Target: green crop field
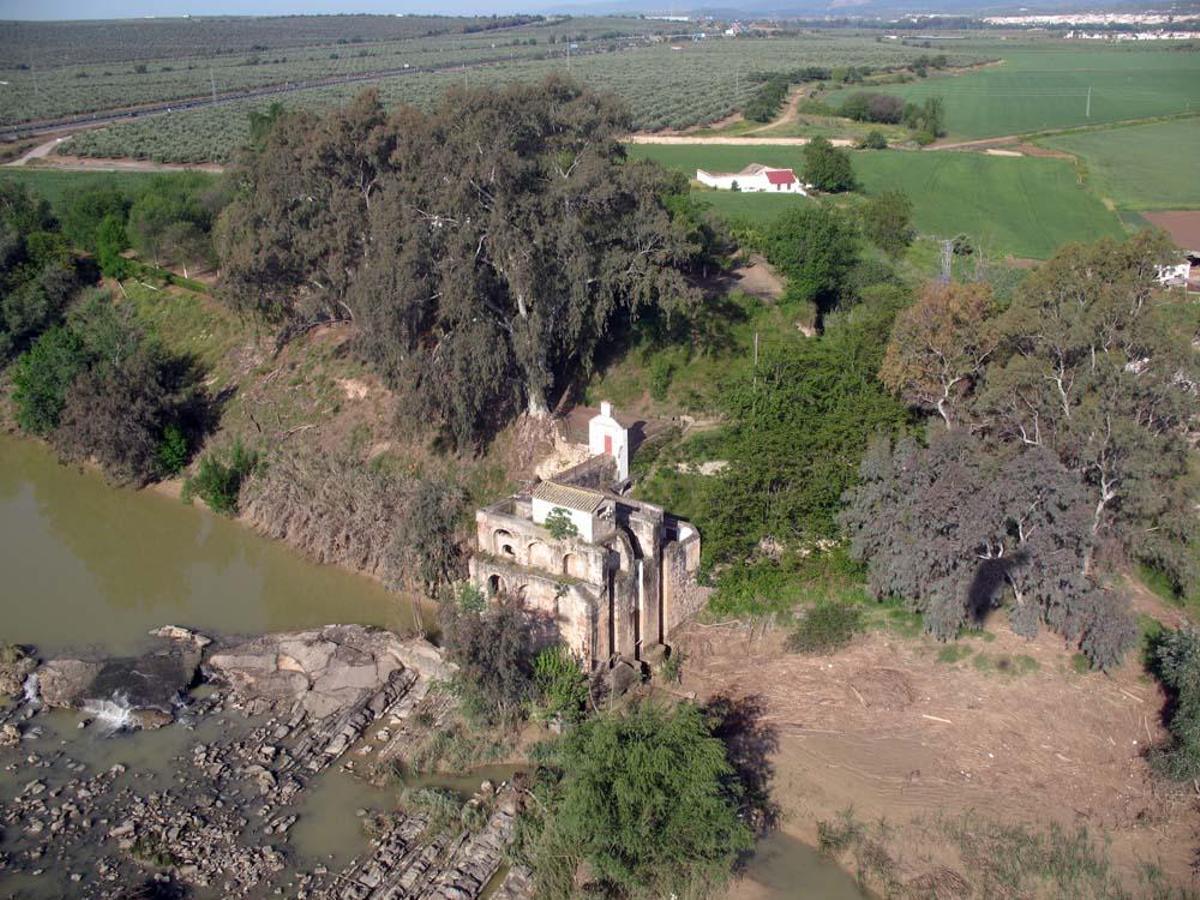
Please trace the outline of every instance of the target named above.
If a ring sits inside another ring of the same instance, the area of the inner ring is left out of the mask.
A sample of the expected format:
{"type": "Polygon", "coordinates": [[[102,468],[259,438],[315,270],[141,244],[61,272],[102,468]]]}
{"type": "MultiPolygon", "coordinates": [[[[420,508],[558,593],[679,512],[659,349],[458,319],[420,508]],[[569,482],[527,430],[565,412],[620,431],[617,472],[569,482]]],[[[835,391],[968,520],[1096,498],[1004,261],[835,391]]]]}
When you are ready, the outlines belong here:
{"type": "Polygon", "coordinates": [[[1160,210],[1200,208],[1200,117],[1148,125],[1113,128],[1091,132],[1061,135],[1040,140],[1040,144],[1077,155],[1086,166],[1088,182],[1094,191],[1123,209],[1136,210],[1160,210]]]}
{"type": "MultiPolygon", "coordinates": [[[[1060,42],[1002,52],[1003,63],[959,75],[938,76],[904,85],[888,85],[877,89],[919,102],[930,96],[940,96],[945,100],[947,128],[951,136],[965,138],[999,136],[1183,113],[1200,108],[1200,53],[1163,49],[1081,47],[1060,42]]],[[[837,106],[851,91],[845,90],[827,95],[828,102],[837,106]]]]}
{"type": "MultiPolygon", "coordinates": [[[[270,98],[236,101],[222,106],[180,111],[76,135],[63,151],[98,157],[131,156],[173,163],[228,159],[247,136],[247,111],[264,107],[276,99],[294,108],[320,108],[339,104],[370,85],[378,88],[385,103],[407,102],[426,107],[450,85],[477,85],[539,80],[552,72],[567,75],[597,90],[614,92],[628,103],[637,129],[681,128],[716,120],[741,107],[758,88],[746,75],[752,71],[782,70],[801,65],[897,66],[925,51],[918,48],[878,44],[864,37],[838,34],[767,40],[718,40],[684,43],[679,51],[664,43],[586,55],[568,61],[561,49],[551,58],[514,60],[456,70],[393,76],[366,83],[322,87],[270,98]]],[[[963,61],[977,57],[960,53],[951,59],[963,61]]]]}
{"type": "MultiPolygon", "coordinates": [[[[1116,215],[1079,185],[1071,162],[1061,159],[992,157],[977,153],[882,151],[852,153],[855,171],[867,195],[894,187],[905,191],[913,201],[916,226],[923,234],[950,237],[963,232],[975,238],[988,253],[1046,259],[1064,242],[1095,239],[1107,235],[1118,236],[1124,232],[1116,215]]],[[[650,158],[694,176],[697,167],[717,171],[736,171],[753,162],[802,169],[802,148],[770,146],[692,146],[630,145],[630,154],[637,158],[650,158]]],[[[733,212],[762,221],[778,213],[780,197],[747,193],[730,202],[724,192],[700,191],[696,194],[722,212],[733,212]],[[749,211],[760,206],[757,216],[749,211]]]]}
{"type": "Polygon", "coordinates": [[[148,180],[154,178],[157,173],[136,172],[94,172],[59,171],[29,167],[25,168],[0,168],[0,181],[8,181],[24,185],[48,202],[58,211],[64,199],[82,190],[105,185],[113,185],[131,194],[136,194],[148,180]]]}

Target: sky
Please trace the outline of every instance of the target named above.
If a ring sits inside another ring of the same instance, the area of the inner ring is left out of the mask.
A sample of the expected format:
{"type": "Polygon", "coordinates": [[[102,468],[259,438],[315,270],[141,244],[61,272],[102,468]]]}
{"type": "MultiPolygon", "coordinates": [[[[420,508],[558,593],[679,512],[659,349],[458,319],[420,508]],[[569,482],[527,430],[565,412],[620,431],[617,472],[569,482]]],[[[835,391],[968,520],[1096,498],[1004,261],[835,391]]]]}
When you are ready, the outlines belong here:
{"type": "Polygon", "coordinates": [[[539,9],[548,5],[546,0],[428,0],[421,2],[374,0],[93,0],[89,3],[78,0],[0,0],[0,20],[34,20],[137,18],[147,16],[214,15],[267,15],[365,13],[414,13],[450,15],[506,13],[539,9]]]}

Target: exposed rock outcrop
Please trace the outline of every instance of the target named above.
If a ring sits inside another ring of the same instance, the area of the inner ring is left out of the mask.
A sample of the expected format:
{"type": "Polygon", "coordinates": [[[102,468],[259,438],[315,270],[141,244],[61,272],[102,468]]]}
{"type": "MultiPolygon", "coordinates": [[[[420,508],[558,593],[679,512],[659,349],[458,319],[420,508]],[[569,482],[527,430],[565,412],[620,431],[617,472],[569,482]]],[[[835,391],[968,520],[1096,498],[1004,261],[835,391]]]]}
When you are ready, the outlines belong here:
{"type": "Polygon", "coordinates": [[[439,651],[423,639],[403,639],[390,632],[353,625],[333,625],[306,632],[265,635],[216,653],[207,661],[214,674],[228,682],[240,703],[253,713],[273,712],[282,714],[299,707],[317,720],[343,713],[386,684],[394,673],[408,668],[430,680],[448,678],[454,668],[442,660],[439,651]]]}
{"type": "Polygon", "coordinates": [[[0,695],[16,696],[22,692],[25,680],[28,676],[37,666],[37,659],[23,647],[17,645],[0,643],[0,695]]]}

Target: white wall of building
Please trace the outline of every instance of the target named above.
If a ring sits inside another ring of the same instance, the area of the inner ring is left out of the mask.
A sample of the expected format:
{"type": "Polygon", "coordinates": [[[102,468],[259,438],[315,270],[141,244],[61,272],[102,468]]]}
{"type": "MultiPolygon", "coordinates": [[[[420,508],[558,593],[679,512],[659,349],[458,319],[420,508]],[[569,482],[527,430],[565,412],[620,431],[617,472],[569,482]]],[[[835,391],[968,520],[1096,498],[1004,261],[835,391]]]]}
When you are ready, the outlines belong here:
{"type": "Polygon", "coordinates": [[[735,182],[741,192],[792,193],[806,195],[804,188],[798,180],[782,185],[771,185],[766,174],[744,175],[733,173],[712,173],[699,169],[696,173],[696,180],[707,186],[722,190],[732,190],[735,182]]]}
{"type": "Polygon", "coordinates": [[[584,541],[591,542],[594,536],[594,518],[592,514],[559,506],[537,497],[532,497],[532,517],[535,524],[544,525],[547,517],[554,509],[561,509],[567,513],[584,541]]]}
{"type": "Polygon", "coordinates": [[[607,451],[616,460],[618,481],[628,477],[629,447],[629,433],[612,415],[611,402],[602,401],[600,414],[589,420],[589,451],[592,456],[605,455],[607,451]],[[609,438],[610,450],[606,451],[605,437],[609,438]]]}

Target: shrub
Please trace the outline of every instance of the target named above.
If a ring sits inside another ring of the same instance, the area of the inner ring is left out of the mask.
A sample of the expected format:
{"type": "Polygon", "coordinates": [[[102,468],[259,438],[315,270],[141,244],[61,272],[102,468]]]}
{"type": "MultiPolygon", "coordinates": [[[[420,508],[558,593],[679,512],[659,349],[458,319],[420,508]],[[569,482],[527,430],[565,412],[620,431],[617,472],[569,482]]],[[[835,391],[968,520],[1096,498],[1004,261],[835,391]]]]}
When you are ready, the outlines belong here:
{"type": "Polygon", "coordinates": [[[652,399],[661,402],[667,400],[667,394],[674,372],[674,364],[667,358],[663,356],[658,356],[650,364],[649,392],[652,399]]]}
{"type": "Polygon", "coordinates": [[[187,463],[189,455],[189,449],[188,442],[182,430],[176,425],[172,424],[167,426],[158,445],[157,452],[160,473],[167,477],[177,475],[187,463]]]}
{"type": "Polygon", "coordinates": [[[535,694],[532,630],[521,610],[506,598],[501,597],[499,602],[479,612],[465,611],[456,603],[444,603],[441,612],[444,645],[448,659],[460,667],[455,686],[465,714],[472,720],[490,725],[515,723],[525,715],[527,705],[535,694]]]}
{"type": "Polygon", "coordinates": [[[683,666],[686,660],[686,654],[681,650],[673,648],[661,664],[659,672],[661,676],[666,682],[677,685],[681,682],[683,674],[683,666]]]}
{"type": "Polygon", "coordinates": [[[538,697],[538,709],[541,717],[548,720],[555,719],[568,723],[574,723],[581,720],[585,712],[588,695],[588,688],[579,663],[564,644],[556,644],[542,650],[534,659],[534,681],[538,697]]]}
{"type": "Polygon", "coordinates": [[[1155,770],[1170,778],[1183,780],[1197,777],[1200,773],[1200,633],[1189,628],[1163,632],[1154,642],[1152,649],[1152,670],[1171,694],[1172,700],[1167,727],[1171,737],[1168,743],[1152,751],[1150,761],[1155,770]]]}
{"type": "Polygon", "coordinates": [[[858,143],[859,149],[882,150],[888,148],[888,142],[886,137],[880,130],[870,130],[858,143]]]}
{"type": "Polygon", "coordinates": [[[87,364],[87,357],[82,341],[69,328],[55,327],[44,333],[27,352],[18,359],[13,372],[14,394],[17,422],[23,430],[36,435],[47,436],[58,426],[66,400],[67,390],[87,364]]]}
{"type": "Polygon", "coordinates": [[[698,707],[687,702],[668,709],[642,702],[623,714],[597,716],[541,750],[558,782],[545,786],[544,819],[531,823],[525,836],[538,880],[537,896],[551,900],[588,895],[615,897],[701,897],[715,894],[727,881],[738,855],[752,848],[752,832],[738,814],[743,786],[728,758],[726,745],[714,735],[712,724],[698,707]],[[589,884],[581,885],[577,880],[584,871],[589,884]]]}
{"type": "Polygon", "coordinates": [[[242,484],[258,466],[259,458],[255,451],[249,450],[238,439],[227,454],[210,453],[201,458],[197,474],[185,481],[183,495],[186,502],[198,495],[213,511],[226,515],[234,515],[237,511],[242,484]]]}
{"type": "Polygon", "coordinates": [[[547,516],[544,523],[547,530],[555,540],[561,540],[570,537],[575,537],[579,534],[578,529],[567,510],[556,506],[547,516]]]}
{"type": "Polygon", "coordinates": [[[822,602],[807,611],[785,642],[790,652],[814,654],[828,654],[847,646],[855,634],[862,630],[862,612],[860,607],[830,602],[822,602]]]}

